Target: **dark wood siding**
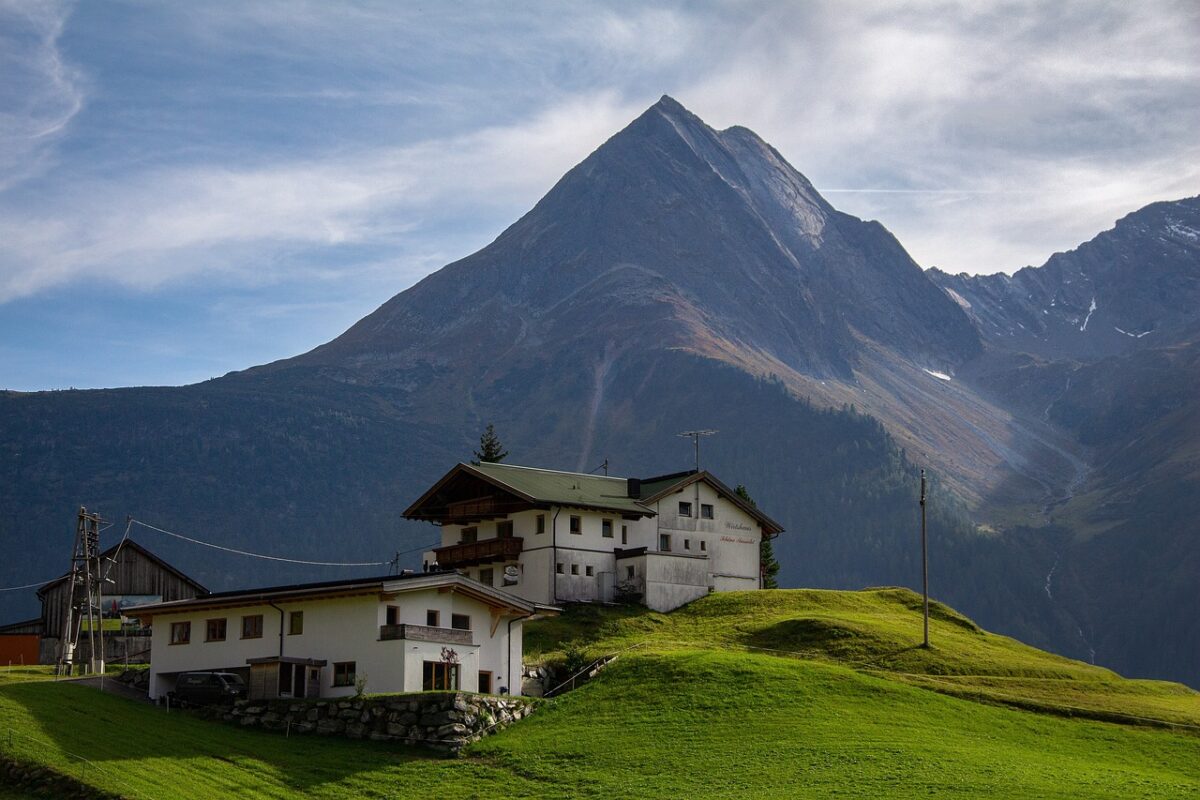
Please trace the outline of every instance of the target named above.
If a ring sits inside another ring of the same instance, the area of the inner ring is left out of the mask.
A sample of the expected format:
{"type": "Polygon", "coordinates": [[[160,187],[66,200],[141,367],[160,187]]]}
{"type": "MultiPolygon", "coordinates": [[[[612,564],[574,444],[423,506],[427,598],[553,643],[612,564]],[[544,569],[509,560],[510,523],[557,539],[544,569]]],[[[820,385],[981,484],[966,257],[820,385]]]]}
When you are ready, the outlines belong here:
{"type": "MultiPolygon", "coordinates": [[[[117,555],[108,576],[115,583],[106,583],[102,589],[105,595],[156,595],[167,601],[193,598],[202,592],[203,587],[169,568],[138,546],[127,543],[117,555]]],[[[43,636],[57,638],[62,636],[70,590],[69,581],[64,579],[45,588],[42,597],[42,618],[45,625],[43,636]]]]}

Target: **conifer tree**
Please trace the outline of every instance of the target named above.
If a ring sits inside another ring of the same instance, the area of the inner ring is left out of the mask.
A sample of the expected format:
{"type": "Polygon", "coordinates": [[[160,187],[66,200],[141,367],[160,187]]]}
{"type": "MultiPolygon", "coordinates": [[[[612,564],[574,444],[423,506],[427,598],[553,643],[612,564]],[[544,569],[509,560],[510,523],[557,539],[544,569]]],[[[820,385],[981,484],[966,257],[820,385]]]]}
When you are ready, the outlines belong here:
{"type": "Polygon", "coordinates": [[[475,459],[471,464],[478,465],[482,463],[499,463],[508,455],[494,429],[494,425],[489,423],[480,438],[480,448],[474,452],[475,459]]]}
{"type": "MultiPolygon", "coordinates": [[[[760,562],[762,574],[762,588],[767,589],[778,588],[777,575],[780,569],[780,563],[774,558],[772,540],[764,535],[760,542],[760,562]]],[[[744,485],[738,484],[735,491],[738,497],[746,502],[752,507],[757,508],[757,506],[744,485]]]]}

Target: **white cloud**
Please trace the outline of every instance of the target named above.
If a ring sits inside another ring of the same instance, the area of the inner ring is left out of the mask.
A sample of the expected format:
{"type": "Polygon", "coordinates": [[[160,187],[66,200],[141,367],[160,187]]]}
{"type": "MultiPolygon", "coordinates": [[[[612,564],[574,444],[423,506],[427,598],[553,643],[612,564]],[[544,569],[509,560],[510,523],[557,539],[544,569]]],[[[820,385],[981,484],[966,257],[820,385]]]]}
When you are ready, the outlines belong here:
{"type": "Polygon", "coordinates": [[[0,192],[39,171],[49,154],[48,149],[83,106],[83,96],[79,74],[62,56],[57,43],[68,14],[63,4],[54,2],[19,2],[15,0],[3,0],[0,4],[0,98],[0,192]]]}
{"type": "Polygon", "coordinates": [[[243,284],[279,280],[305,260],[273,257],[299,249],[320,250],[352,245],[389,245],[402,253],[404,236],[442,221],[482,213],[491,206],[533,202],[564,172],[602,142],[634,112],[609,92],[565,101],[521,125],[492,127],[444,140],[237,169],[194,166],[160,169],[126,179],[100,179],[72,187],[51,203],[53,215],[9,207],[0,219],[0,236],[7,244],[0,256],[0,302],[82,278],[100,278],[143,289],[199,274],[243,284]]]}
{"type": "Polygon", "coordinates": [[[745,124],[769,140],[819,188],[858,189],[853,193],[830,192],[829,200],[848,212],[879,219],[892,230],[920,263],[973,272],[990,272],[1041,263],[1052,251],[1071,248],[1145,203],[1200,193],[1200,102],[1200,6],[1161,2],[1132,5],[1111,3],[1039,4],[765,4],[754,14],[708,31],[709,40],[727,42],[698,75],[681,83],[679,98],[713,125],[745,124]]]}

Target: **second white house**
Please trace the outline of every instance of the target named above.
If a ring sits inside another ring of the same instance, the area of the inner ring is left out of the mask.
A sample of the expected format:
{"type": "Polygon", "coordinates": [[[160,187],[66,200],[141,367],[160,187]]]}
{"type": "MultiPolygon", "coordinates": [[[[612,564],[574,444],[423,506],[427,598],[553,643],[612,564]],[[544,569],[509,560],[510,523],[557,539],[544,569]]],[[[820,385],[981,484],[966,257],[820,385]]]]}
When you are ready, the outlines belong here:
{"type": "Polygon", "coordinates": [[[449,471],[404,512],[404,516],[441,525],[441,546],[425,554],[426,564],[461,571],[487,586],[500,588],[533,602],[553,605],[564,602],[610,602],[624,595],[637,596],[652,609],[667,612],[712,591],[759,589],[762,585],[761,542],[782,532],[782,527],[707,471],[688,471],[644,479],[609,477],[494,463],[459,464],[449,471]]]}

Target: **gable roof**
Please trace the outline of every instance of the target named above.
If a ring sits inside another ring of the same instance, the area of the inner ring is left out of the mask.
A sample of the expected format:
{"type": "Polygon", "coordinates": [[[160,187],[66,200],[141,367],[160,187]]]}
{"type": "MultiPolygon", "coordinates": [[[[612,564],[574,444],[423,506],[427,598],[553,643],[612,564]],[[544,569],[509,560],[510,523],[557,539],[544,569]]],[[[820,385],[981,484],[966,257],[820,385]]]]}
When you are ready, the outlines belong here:
{"type": "MultiPolygon", "coordinates": [[[[141,545],[133,539],[127,537],[117,544],[110,547],[101,553],[99,559],[112,558],[120,549],[132,549],[159,567],[189,584],[201,594],[207,593],[208,589],[198,582],[141,545]]],[[[41,597],[52,587],[70,578],[70,572],[64,574],[40,586],[36,591],[37,596],[41,597]]]]}
{"type": "Polygon", "coordinates": [[[464,475],[472,476],[513,495],[523,501],[535,505],[555,505],[612,511],[631,516],[654,516],[655,512],[636,499],[628,497],[628,481],[624,478],[560,471],[495,463],[471,464],[459,463],[437,482],[402,514],[409,519],[436,519],[438,508],[429,505],[440,491],[454,480],[464,475]]]}
{"type": "Polygon", "coordinates": [[[723,497],[727,499],[758,522],[767,536],[775,536],[784,531],[781,525],[753,505],[737,495],[735,490],[731,489],[708,471],[691,471],[653,478],[643,482],[642,503],[656,502],[667,496],[699,481],[707,483],[715,489],[723,497]]]}
{"type": "Polygon", "coordinates": [[[657,476],[641,480],[637,497],[629,497],[630,481],[624,477],[603,476],[496,463],[469,464],[459,463],[405,510],[403,516],[410,519],[439,519],[446,508],[434,502],[440,491],[460,476],[472,476],[502,490],[531,505],[553,505],[613,511],[629,516],[657,516],[652,504],[664,497],[697,481],[704,481],[744,512],[756,520],[768,537],[784,531],[780,524],[738,496],[735,492],[709,472],[691,470],[657,476]]]}
{"type": "Polygon", "coordinates": [[[272,586],[210,593],[194,598],[156,603],[125,609],[124,614],[146,621],[156,615],[226,607],[265,605],[270,603],[378,593],[393,594],[432,588],[460,592],[491,606],[510,609],[529,615],[539,611],[557,611],[551,607],[539,605],[449,571],[439,571],[328,581],[315,583],[272,586]]]}

